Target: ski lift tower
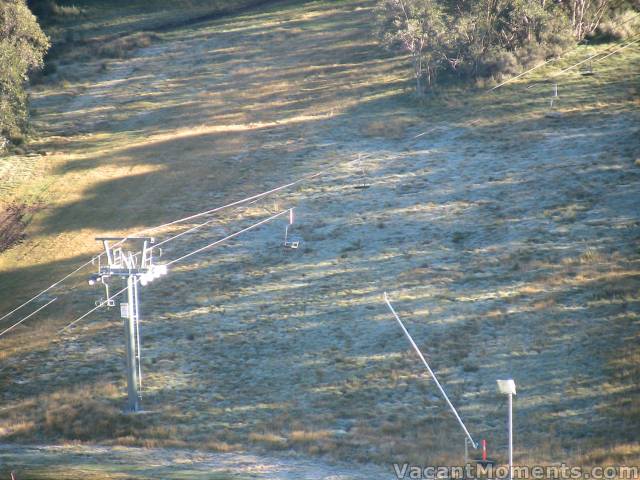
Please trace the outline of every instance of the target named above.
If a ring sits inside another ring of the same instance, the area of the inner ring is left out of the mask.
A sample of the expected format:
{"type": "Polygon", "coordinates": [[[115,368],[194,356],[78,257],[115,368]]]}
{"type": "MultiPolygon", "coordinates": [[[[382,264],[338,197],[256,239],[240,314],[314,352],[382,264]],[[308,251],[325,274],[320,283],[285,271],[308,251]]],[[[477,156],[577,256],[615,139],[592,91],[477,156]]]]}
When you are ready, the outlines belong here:
{"type": "Polygon", "coordinates": [[[141,394],[142,380],[140,346],[140,333],[139,322],[140,318],[139,301],[139,284],[144,286],[154,279],[167,273],[166,265],[153,265],[153,237],[99,237],[95,240],[102,242],[106,259],[106,266],[99,258],[98,273],[91,276],[88,284],[104,283],[107,299],[96,302],[97,306],[104,305],[108,307],[115,306],[115,302],[109,294],[110,277],[127,278],[127,287],[128,301],[120,304],[121,315],[124,319],[127,385],[128,397],[127,412],[139,412],[141,408],[141,394]],[[121,246],[125,243],[139,247],[135,251],[125,250],[121,246]]]}

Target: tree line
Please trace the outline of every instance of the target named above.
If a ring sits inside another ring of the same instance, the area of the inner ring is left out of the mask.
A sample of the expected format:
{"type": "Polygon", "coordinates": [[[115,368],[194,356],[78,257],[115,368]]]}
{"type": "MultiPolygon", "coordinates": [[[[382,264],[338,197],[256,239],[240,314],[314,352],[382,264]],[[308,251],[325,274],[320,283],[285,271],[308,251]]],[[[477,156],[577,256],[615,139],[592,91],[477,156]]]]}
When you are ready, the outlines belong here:
{"type": "MultiPolygon", "coordinates": [[[[585,39],[617,39],[640,34],[640,0],[377,0],[378,35],[387,48],[409,52],[412,58],[416,90],[421,93],[433,88],[441,76],[465,79],[502,76],[514,74],[526,67],[555,56],[585,39]]],[[[56,3],[47,0],[0,0],[0,152],[8,140],[19,139],[27,126],[28,112],[26,85],[29,73],[42,67],[50,42],[29,7],[45,18],[56,3]]]]}
{"type": "Polygon", "coordinates": [[[637,13],[639,2],[626,0],[377,0],[378,37],[387,48],[409,52],[412,59],[417,92],[421,93],[434,87],[439,77],[446,76],[464,79],[483,77],[499,77],[516,73],[527,67],[558,55],[575,44],[587,40],[606,40],[617,39],[640,32],[640,21],[637,13]]]}

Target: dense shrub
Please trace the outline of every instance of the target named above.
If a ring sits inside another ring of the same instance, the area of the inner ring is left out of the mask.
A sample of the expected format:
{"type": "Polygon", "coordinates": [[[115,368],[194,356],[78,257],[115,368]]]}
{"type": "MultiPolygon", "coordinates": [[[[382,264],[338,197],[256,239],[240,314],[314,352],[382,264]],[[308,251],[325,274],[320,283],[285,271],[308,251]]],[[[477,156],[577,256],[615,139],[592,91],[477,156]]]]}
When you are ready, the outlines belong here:
{"type": "Polygon", "coordinates": [[[627,10],[614,14],[609,18],[599,24],[592,34],[588,38],[593,41],[615,41],[626,40],[640,34],[640,15],[636,12],[632,10],[627,10]]]}
{"type": "Polygon", "coordinates": [[[418,93],[422,93],[422,86],[432,87],[439,73],[444,71],[461,78],[502,77],[514,74],[550,58],[558,56],[590,32],[595,32],[613,39],[625,38],[637,31],[637,24],[629,18],[612,17],[613,0],[559,0],[555,2],[531,2],[523,0],[378,0],[379,36],[389,49],[400,49],[411,52],[418,93]]]}
{"type": "Polygon", "coordinates": [[[549,49],[542,45],[536,44],[528,44],[514,52],[518,64],[524,68],[530,68],[546,60],[550,54],[549,49]]]}
{"type": "Polygon", "coordinates": [[[81,11],[77,6],[69,6],[59,5],[55,0],[28,0],[27,4],[31,11],[42,21],[54,21],[62,17],[66,17],[79,15],[81,11]]]}
{"type": "Polygon", "coordinates": [[[27,7],[24,0],[3,0],[0,4],[0,135],[6,138],[17,136],[26,127],[27,113],[27,97],[24,86],[30,72],[43,66],[43,57],[49,47],[49,40],[40,28],[34,16],[27,7]]]}
{"type": "Polygon", "coordinates": [[[478,72],[480,76],[487,77],[501,78],[505,76],[509,76],[515,74],[519,71],[519,62],[515,55],[511,52],[501,49],[495,49],[497,50],[487,52],[486,54],[482,56],[479,62],[478,72]]]}

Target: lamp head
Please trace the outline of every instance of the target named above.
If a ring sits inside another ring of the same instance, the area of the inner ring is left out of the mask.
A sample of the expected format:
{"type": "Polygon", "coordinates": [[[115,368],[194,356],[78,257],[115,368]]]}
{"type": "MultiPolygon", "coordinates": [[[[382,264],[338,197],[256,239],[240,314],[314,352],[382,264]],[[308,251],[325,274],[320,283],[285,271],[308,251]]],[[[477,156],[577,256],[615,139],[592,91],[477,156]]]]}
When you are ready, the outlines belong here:
{"type": "Polygon", "coordinates": [[[497,385],[499,393],[506,395],[516,395],[516,387],[515,383],[513,379],[507,379],[505,380],[497,380],[497,385]]]}
{"type": "Polygon", "coordinates": [[[150,272],[146,272],[141,275],[139,279],[140,283],[142,286],[146,286],[148,284],[152,281],[153,281],[153,274],[150,272]]]}

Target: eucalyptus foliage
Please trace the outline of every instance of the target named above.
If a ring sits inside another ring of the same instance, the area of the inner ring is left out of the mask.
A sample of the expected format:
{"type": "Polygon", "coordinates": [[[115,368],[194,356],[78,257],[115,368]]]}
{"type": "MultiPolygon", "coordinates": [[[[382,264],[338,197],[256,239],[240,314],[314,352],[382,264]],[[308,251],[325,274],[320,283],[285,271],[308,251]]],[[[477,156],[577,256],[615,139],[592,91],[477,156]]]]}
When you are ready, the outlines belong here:
{"type": "Polygon", "coordinates": [[[378,0],[377,6],[379,34],[382,41],[387,47],[408,52],[411,56],[417,92],[421,93],[434,85],[439,74],[445,73],[463,78],[496,77],[513,74],[533,64],[557,55],[595,30],[599,24],[617,5],[615,0],[378,0]]]}
{"type": "Polygon", "coordinates": [[[4,138],[16,135],[25,128],[28,114],[27,97],[25,86],[30,72],[43,66],[43,58],[50,45],[47,37],[41,29],[35,17],[28,8],[24,0],[1,0],[0,5],[0,133],[4,138]]]}

